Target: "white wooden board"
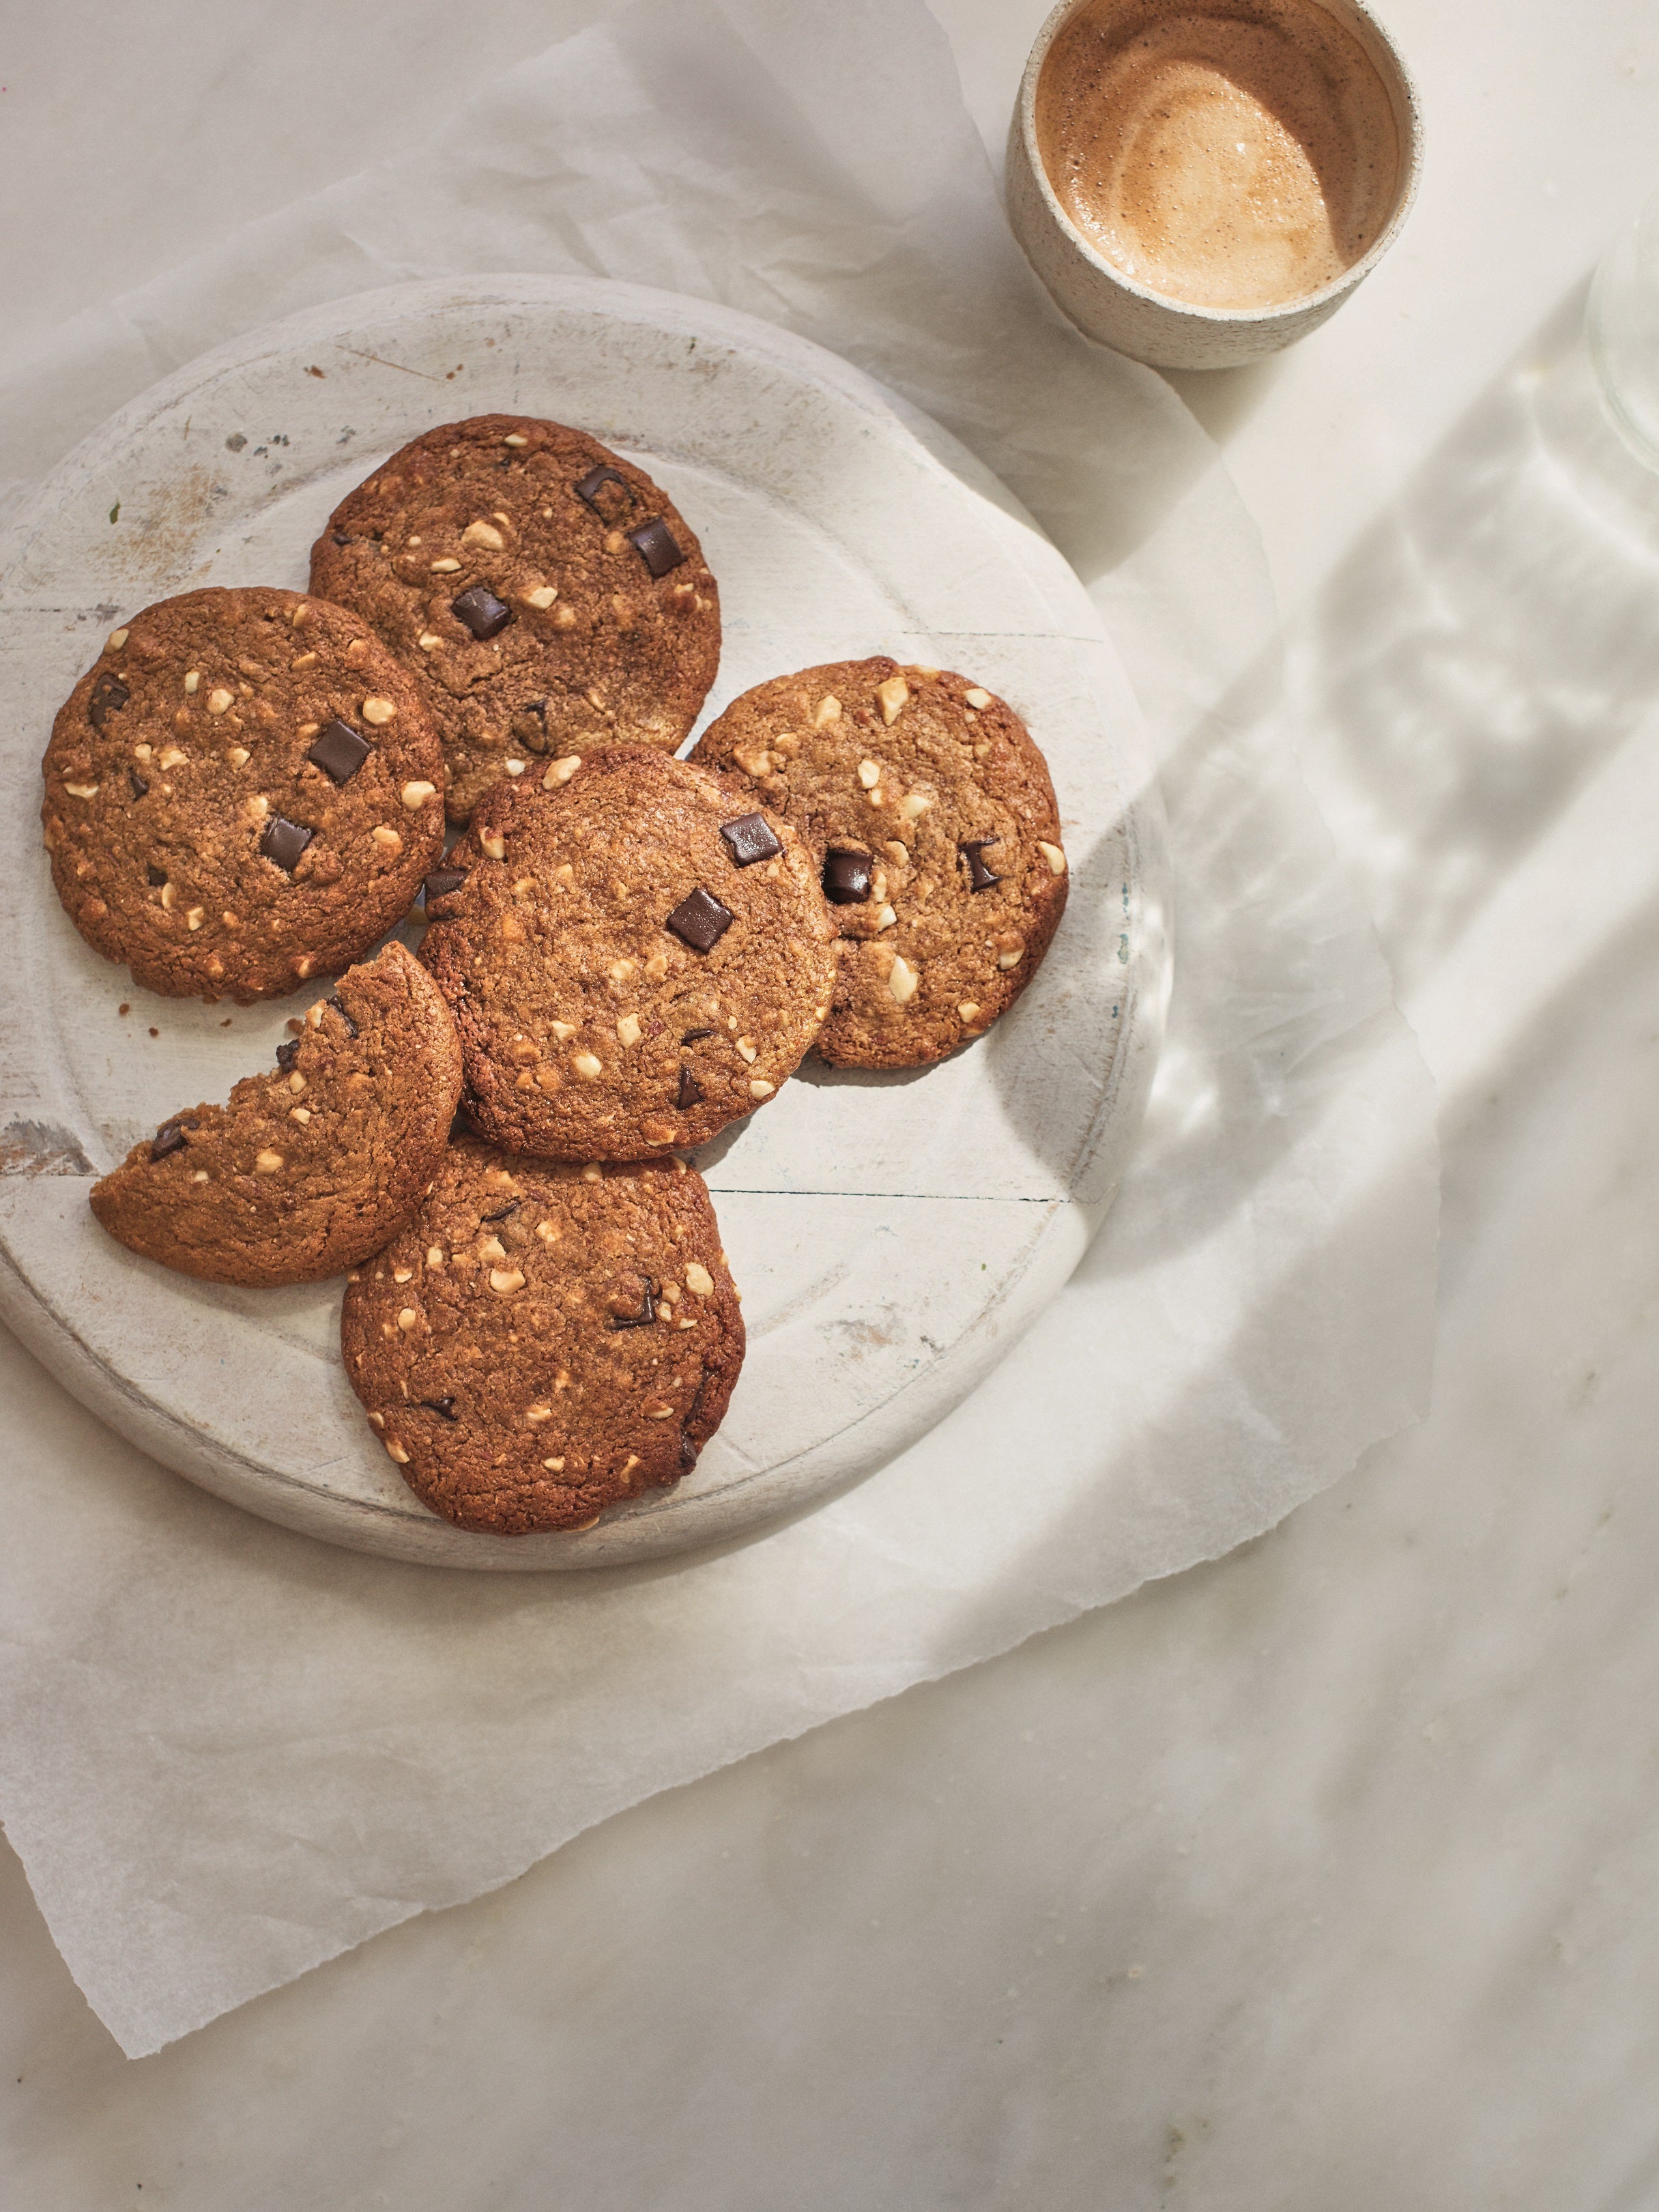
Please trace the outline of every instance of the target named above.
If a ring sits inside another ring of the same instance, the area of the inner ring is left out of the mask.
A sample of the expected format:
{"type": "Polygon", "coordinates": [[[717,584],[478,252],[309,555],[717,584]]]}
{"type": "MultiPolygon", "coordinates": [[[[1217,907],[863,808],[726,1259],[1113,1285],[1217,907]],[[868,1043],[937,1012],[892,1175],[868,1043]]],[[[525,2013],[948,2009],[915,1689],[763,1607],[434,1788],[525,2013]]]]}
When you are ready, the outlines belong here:
{"type": "Polygon", "coordinates": [[[106,425],[54,473],[9,537],[0,572],[0,737],[12,801],[0,830],[12,915],[0,1128],[0,1312],[72,1391],[149,1453],[227,1498],[313,1535],[410,1559],[492,1570],[605,1566],[733,1538],[876,1469],[968,1392],[1066,1279],[1111,1198],[1141,1115],[1168,998],[1166,875],[1151,759],[1130,689],[1078,580],[1009,498],[951,439],[822,349],[724,309],[599,280],[510,277],[403,287],[337,303],[236,342],[170,379],[106,425]],[[57,905],[39,835],[39,762],[54,711],[110,628],[155,598],[206,583],[306,586],[309,545],[335,501],[388,453],[431,424],[499,408],[575,422],[647,466],[696,526],[723,589],[725,653],[708,717],[754,682],[811,663],[878,652],[963,670],[1012,702],[1050,761],[1073,866],[1070,905],[1046,964],[1014,1011],[985,1038],[939,1068],[890,1077],[809,1068],[754,1118],[692,1157],[709,1181],[746,1315],[749,1356],[726,1421],[690,1478],[578,1535],[493,1540],[455,1532],[415,1501],[367,1428],[337,1357],[338,1282],[265,1293],[198,1285],[137,1260],[102,1235],[86,1205],[88,1185],[166,1116],[269,1061],[288,1019],[317,994],[246,1010],[155,999],[84,945],[57,905]]]}

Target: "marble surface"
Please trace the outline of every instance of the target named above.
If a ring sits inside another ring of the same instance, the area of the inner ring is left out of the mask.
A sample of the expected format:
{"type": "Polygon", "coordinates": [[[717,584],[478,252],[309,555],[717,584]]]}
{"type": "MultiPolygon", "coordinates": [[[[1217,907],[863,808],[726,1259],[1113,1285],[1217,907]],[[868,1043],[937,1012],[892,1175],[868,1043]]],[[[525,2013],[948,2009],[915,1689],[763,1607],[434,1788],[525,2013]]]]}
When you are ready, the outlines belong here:
{"type": "MultiPolygon", "coordinates": [[[[1577,305],[1597,248],[1648,187],[1659,118],[1659,22],[1632,3],[1390,8],[1425,95],[1431,152],[1423,200],[1401,247],[1330,325],[1283,362],[1180,387],[1218,436],[1264,532],[1280,591],[1304,757],[1372,908],[1445,1099],[1446,1206],[1437,1404],[1428,1421],[1243,1552],[607,1822],[491,1899],[413,1922],[145,2061],[124,2062],[69,1981],[13,1863],[3,1869],[0,2166],[20,2204],[496,2208],[604,2200],[619,2208],[1070,2207],[1638,2212],[1659,2199],[1652,2044],[1659,1634],[1648,1593],[1659,1510],[1648,1469],[1659,1395],[1649,1322],[1659,1290],[1659,1139],[1650,1104],[1659,1018],[1650,591],[1659,576],[1659,499],[1601,434],[1574,343],[1577,305]]],[[[166,267],[192,223],[240,222],[418,128],[483,59],[422,7],[403,40],[303,0],[279,20],[158,7],[143,26],[107,4],[38,14],[1,68],[5,174],[36,186],[0,264],[44,329],[141,266],[166,267]],[[136,34],[173,46],[179,139],[123,108],[119,41],[136,34]],[[270,143],[238,110],[268,81],[302,92],[301,123],[270,143]],[[227,168],[209,199],[191,147],[227,168]]],[[[1040,4],[939,0],[975,116],[994,145],[1040,4]]],[[[557,9],[506,3],[492,13],[491,41],[544,43],[557,9]]]]}

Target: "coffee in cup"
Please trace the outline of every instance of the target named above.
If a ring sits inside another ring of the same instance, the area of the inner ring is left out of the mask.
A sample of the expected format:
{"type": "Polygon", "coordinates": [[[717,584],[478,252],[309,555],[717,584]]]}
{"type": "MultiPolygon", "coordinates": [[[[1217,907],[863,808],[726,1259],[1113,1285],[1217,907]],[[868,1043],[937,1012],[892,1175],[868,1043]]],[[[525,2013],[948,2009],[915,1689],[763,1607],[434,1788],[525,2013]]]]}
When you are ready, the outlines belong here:
{"type": "Polygon", "coordinates": [[[1038,79],[1037,143],[1045,170],[1073,223],[1100,253],[1152,291],[1210,307],[1262,308],[1318,292],[1363,258],[1385,227],[1397,193],[1401,151],[1392,107],[1379,75],[1357,40],[1312,0],[1197,0],[1197,5],[1161,5],[1158,0],[1088,0],[1053,42],[1038,79]]]}
{"type": "Polygon", "coordinates": [[[1010,139],[1009,207],[1018,235],[1060,304],[1090,334],[1168,366],[1211,366],[1267,351],[1329,313],[1397,230],[1413,189],[1419,152],[1415,101],[1403,69],[1361,0],[1066,0],[1039,38],[1010,139]]]}

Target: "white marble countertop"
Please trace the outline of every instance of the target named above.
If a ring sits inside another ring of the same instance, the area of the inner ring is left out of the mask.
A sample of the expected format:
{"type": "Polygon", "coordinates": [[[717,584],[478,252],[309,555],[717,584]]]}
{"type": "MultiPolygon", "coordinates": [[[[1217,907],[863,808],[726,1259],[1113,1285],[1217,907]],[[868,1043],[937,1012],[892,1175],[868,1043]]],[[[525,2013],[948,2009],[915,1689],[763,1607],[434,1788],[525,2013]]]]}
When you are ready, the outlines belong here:
{"type": "MultiPolygon", "coordinates": [[[[145,2061],[125,2062],[70,1982],[13,1860],[1,1865],[5,2196],[27,2206],[525,2208],[601,2201],[627,2212],[930,2206],[1465,2212],[1631,2212],[1659,2198],[1659,2135],[1650,2085],[1659,1634],[1647,1593],[1659,1514],[1647,1469],[1659,1390],[1645,1329],[1659,1285],[1659,1142],[1650,1103],[1659,1005],[1645,718],[1659,494],[1624,475],[1586,408],[1570,335],[1598,248],[1650,186],[1659,124],[1659,18],[1630,3],[1390,6],[1426,102],[1429,173],[1413,225],[1382,272],[1293,356],[1180,387],[1217,437],[1264,535],[1283,607],[1308,764],[1371,904],[1445,1099],[1446,1202],[1438,1376],[1432,1417],[1257,1544],[982,1666],[835,1724],[606,1823],[493,1898],[414,1921],[145,2061]]],[[[252,216],[406,143],[477,76],[558,34],[557,5],[500,0],[485,20],[412,0],[392,15],[297,0],[281,12],[88,7],[17,11],[0,40],[0,290],[12,318],[42,331],[252,216]],[[173,110],[132,105],[122,48],[137,38],[173,110]]],[[[938,0],[981,128],[997,144],[1042,0],[938,0]]]]}

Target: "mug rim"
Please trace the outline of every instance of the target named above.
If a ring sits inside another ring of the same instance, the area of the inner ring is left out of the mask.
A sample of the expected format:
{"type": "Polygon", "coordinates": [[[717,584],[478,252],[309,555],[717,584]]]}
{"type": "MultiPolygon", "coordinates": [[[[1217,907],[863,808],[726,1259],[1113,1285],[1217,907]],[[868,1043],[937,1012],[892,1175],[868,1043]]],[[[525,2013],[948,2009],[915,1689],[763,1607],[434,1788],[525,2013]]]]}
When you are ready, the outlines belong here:
{"type": "MultiPolygon", "coordinates": [[[[1395,41],[1365,0],[1304,0],[1340,21],[1343,9],[1362,20],[1384,52],[1398,80],[1399,102],[1407,125],[1404,183],[1389,220],[1364,255],[1318,289],[1266,307],[1237,308],[1207,307],[1149,289],[1098,252],[1077,228],[1055,192],[1037,143],[1035,114],[1037,82],[1052,45],[1065,24],[1093,0],[1057,0],[1038,30],[1022,79],[1016,112],[1026,161],[1046,209],[1068,243],[1091,268],[1135,298],[1183,319],[1222,326],[1265,325],[1335,303],[1366,276],[1392,245],[1415,204],[1421,178],[1424,134],[1420,103],[1414,79],[1395,41]]],[[[1201,9],[1205,0],[1190,0],[1194,9],[1201,9]]]]}

